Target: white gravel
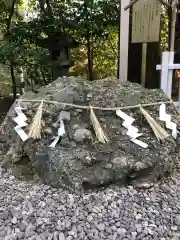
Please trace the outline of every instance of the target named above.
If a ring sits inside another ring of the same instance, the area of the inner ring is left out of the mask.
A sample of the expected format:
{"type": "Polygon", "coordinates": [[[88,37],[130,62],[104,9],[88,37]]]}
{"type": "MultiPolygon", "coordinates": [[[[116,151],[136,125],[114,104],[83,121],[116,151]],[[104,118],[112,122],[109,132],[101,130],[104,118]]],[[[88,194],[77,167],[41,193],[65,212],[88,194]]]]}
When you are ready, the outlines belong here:
{"type": "Polygon", "coordinates": [[[57,190],[45,185],[22,182],[0,169],[0,240],[15,240],[19,239],[40,240],[88,240],[86,239],[95,240],[103,239],[108,240],[134,240],[139,239],[148,240],[152,239],[163,240],[176,240],[180,239],[180,173],[176,174],[170,179],[149,189],[143,190],[137,190],[133,187],[123,188],[113,188],[102,191],[80,195],[76,194],[72,194],[62,189],[57,190]]]}

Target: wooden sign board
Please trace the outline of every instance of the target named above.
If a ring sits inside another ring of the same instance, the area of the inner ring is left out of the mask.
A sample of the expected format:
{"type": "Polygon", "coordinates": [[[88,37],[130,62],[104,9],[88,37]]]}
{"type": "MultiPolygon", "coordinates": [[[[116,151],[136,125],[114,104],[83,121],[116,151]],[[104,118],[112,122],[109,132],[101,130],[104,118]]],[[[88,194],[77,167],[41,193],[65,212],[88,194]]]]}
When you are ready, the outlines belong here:
{"type": "Polygon", "coordinates": [[[159,41],[160,33],[160,20],[161,8],[161,4],[159,0],[139,0],[133,5],[132,24],[132,43],[142,43],[153,42],[157,42],[159,41]]]}

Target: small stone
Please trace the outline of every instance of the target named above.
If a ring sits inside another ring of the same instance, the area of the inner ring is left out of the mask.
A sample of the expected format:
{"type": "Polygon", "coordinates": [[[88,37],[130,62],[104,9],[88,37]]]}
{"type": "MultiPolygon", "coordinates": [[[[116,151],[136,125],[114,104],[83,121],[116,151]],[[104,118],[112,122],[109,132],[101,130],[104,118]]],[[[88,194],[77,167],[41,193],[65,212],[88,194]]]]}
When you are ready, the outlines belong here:
{"type": "Polygon", "coordinates": [[[18,223],[17,222],[17,218],[16,217],[12,217],[14,218],[10,221],[14,224],[18,223]]]}
{"type": "Polygon", "coordinates": [[[25,237],[28,237],[26,238],[31,237],[34,235],[34,229],[33,231],[31,226],[28,226],[25,231],[25,237]]]}
{"type": "Polygon", "coordinates": [[[117,231],[117,227],[114,225],[112,226],[111,227],[112,231],[115,232],[117,231]]]}
{"type": "Polygon", "coordinates": [[[89,99],[93,97],[93,95],[89,93],[87,94],[87,98],[89,98],[89,99]]]}
{"type": "Polygon", "coordinates": [[[62,231],[59,235],[59,240],[65,240],[64,232],[63,234],[62,231]]]}
{"type": "Polygon", "coordinates": [[[47,240],[53,240],[53,234],[50,234],[47,240]]]}
{"type": "Polygon", "coordinates": [[[44,133],[48,135],[52,135],[52,128],[48,127],[44,129],[44,133]]]}
{"type": "Polygon", "coordinates": [[[26,229],[26,225],[23,223],[19,223],[18,226],[21,231],[24,231],[26,229]]]}
{"type": "Polygon", "coordinates": [[[77,124],[73,124],[75,125],[72,125],[72,129],[75,130],[76,130],[81,127],[77,124]]]}
{"type": "Polygon", "coordinates": [[[142,229],[142,225],[140,224],[136,224],[135,226],[137,233],[141,233],[142,229]]]}
{"type": "Polygon", "coordinates": [[[131,233],[132,239],[133,240],[135,240],[137,235],[137,232],[133,232],[131,233]]]}
{"type": "Polygon", "coordinates": [[[82,142],[86,139],[92,139],[92,135],[93,136],[91,131],[87,129],[77,129],[74,134],[74,140],[77,142],[82,142]]]}
{"type": "Polygon", "coordinates": [[[72,240],[74,238],[71,236],[69,236],[65,239],[68,240],[72,240]]]}
{"type": "Polygon", "coordinates": [[[121,237],[121,235],[125,235],[127,231],[125,228],[119,228],[118,227],[117,232],[121,237]]]}
{"type": "Polygon", "coordinates": [[[143,217],[142,216],[140,213],[136,215],[136,219],[139,220],[143,217]]]}
{"type": "Polygon", "coordinates": [[[178,215],[176,216],[174,221],[176,225],[180,226],[180,215],[178,215]]]}
{"type": "Polygon", "coordinates": [[[171,230],[173,231],[177,231],[178,229],[178,227],[176,226],[171,226],[171,230]]]}
{"type": "Polygon", "coordinates": [[[151,229],[148,229],[148,233],[149,235],[153,235],[154,233],[155,232],[151,229]]]}
{"type": "Polygon", "coordinates": [[[88,203],[87,206],[86,206],[88,211],[91,212],[93,211],[93,207],[92,203],[88,203]]]}
{"type": "Polygon", "coordinates": [[[150,195],[152,201],[155,202],[156,202],[157,196],[155,193],[151,193],[151,197],[150,195]]]}
{"type": "Polygon", "coordinates": [[[174,232],[173,231],[172,236],[180,239],[180,232],[174,232]]]}
{"type": "Polygon", "coordinates": [[[58,234],[59,236],[58,232],[54,232],[53,239],[54,240],[58,240],[58,234]]]}
{"type": "Polygon", "coordinates": [[[2,238],[6,236],[6,234],[5,230],[0,230],[0,237],[2,238]]]}
{"type": "Polygon", "coordinates": [[[104,231],[105,229],[105,225],[102,223],[97,225],[97,229],[100,231],[104,231]]]}
{"type": "Polygon", "coordinates": [[[93,218],[90,214],[87,218],[87,220],[90,224],[93,220],[93,218]]]}
{"type": "Polygon", "coordinates": [[[16,233],[17,239],[24,239],[24,232],[20,232],[22,231],[16,233]]]}
{"type": "Polygon", "coordinates": [[[161,185],[161,190],[165,193],[170,193],[171,191],[170,187],[166,184],[162,184],[164,185],[161,185]]]}
{"type": "Polygon", "coordinates": [[[9,212],[7,211],[2,211],[4,212],[0,212],[0,219],[7,219],[9,214],[9,212]]]}
{"type": "Polygon", "coordinates": [[[99,214],[101,211],[102,210],[98,207],[96,206],[92,209],[93,213],[95,213],[99,214]]]}
{"type": "Polygon", "coordinates": [[[148,189],[152,187],[153,185],[153,183],[147,182],[135,182],[135,184],[134,184],[137,189],[148,189]]]}
{"type": "Polygon", "coordinates": [[[45,233],[41,233],[40,236],[41,240],[46,240],[47,238],[48,236],[49,238],[49,233],[47,232],[43,232],[45,233]]]}
{"type": "Polygon", "coordinates": [[[61,89],[53,94],[52,96],[54,101],[60,102],[73,103],[74,101],[74,97],[75,93],[73,87],[74,86],[68,86],[64,89],[61,89]]]}
{"type": "Polygon", "coordinates": [[[65,111],[61,111],[59,115],[58,119],[62,119],[65,120],[70,121],[70,112],[65,111]]]}
{"type": "Polygon", "coordinates": [[[128,160],[127,162],[128,159],[126,157],[122,156],[121,157],[117,157],[113,159],[112,158],[112,163],[113,163],[115,167],[120,168],[124,168],[128,166],[128,160]]]}

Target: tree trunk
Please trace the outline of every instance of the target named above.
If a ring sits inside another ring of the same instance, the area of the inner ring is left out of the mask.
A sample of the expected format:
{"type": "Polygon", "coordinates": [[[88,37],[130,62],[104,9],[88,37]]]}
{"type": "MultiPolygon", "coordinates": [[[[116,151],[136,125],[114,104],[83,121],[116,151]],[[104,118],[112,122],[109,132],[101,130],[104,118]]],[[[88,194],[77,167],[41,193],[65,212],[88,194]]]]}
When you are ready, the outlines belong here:
{"type": "MultiPolygon", "coordinates": [[[[170,45],[171,33],[171,29],[172,15],[172,9],[170,8],[169,7],[167,11],[168,15],[168,21],[169,19],[168,24],[168,49],[170,49],[170,45]]],[[[168,4],[172,4],[172,0],[167,1],[170,3],[168,4]]]]}
{"type": "Polygon", "coordinates": [[[92,81],[94,80],[93,75],[93,66],[92,53],[91,49],[90,36],[88,28],[87,31],[87,50],[88,66],[88,78],[91,82],[92,81]]]}
{"type": "Polygon", "coordinates": [[[12,61],[11,63],[10,70],[11,74],[12,86],[13,96],[13,100],[15,100],[17,95],[17,89],[15,76],[14,71],[14,65],[12,61]]]}
{"type": "Polygon", "coordinates": [[[44,9],[45,1],[43,0],[38,0],[41,11],[42,14],[46,13],[45,12],[45,7],[44,9]]]}
{"type": "Polygon", "coordinates": [[[85,36],[87,43],[87,52],[88,68],[88,78],[91,82],[92,81],[94,80],[93,75],[93,65],[92,48],[91,43],[90,39],[91,41],[90,28],[92,31],[92,27],[91,22],[88,17],[89,13],[91,17],[92,12],[90,13],[88,9],[87,2],[89,1],[84,0],[84,4],[86,20],[85,26],[86,30],[86,36],[85,36]]]}
{"type": "Polygon", "coordinates": [[[17,0],[13,0],[12,4],[11,9],[7,23],[7,34],[9,34],[11,25],[11,22],[14,12],[16,1],[17,0]]]}
{"type": "Polygon", "coordinates": [[[119,20],[118,33],[118,54],[117,67],[117,78],[119,79],[120,64],[120,22],[119,20]]]}
{"type": "Polygon", "coordinates": [[[47,10],[49,17],[51,15],[52,17],[52,8],[49,1],[50,0],[46,0],[47,10]]]}
{"type": "MultiPolygon", "coordinates": [[[[14,65],[12,60],[10,63],[10,70],[12,83],[13,99],[14,100],[16,99],[17,91],[16,81],[14,73],[14,65]]],[[[10,33],[11,23],[15,8],[16,0],[13,0],[12,3],[11,9],[7,22],[7,27],[6,34],[9,35],[10,33]]]]}

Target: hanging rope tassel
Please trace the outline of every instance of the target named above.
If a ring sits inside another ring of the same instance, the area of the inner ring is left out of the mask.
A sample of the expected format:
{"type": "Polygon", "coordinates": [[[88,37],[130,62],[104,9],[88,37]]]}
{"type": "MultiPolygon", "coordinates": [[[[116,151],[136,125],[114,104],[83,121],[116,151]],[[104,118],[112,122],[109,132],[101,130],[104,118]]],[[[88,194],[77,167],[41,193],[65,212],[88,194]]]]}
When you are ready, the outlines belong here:
{"type": "Polygon", "coordinates": [[[100,142],[104,144],[108,142],[109,142],[109,138],[107,136],[104,132],[100,124],[100,123],[97,118],[94,112],[92,107],[90,105],[90,117],[95,133],[98,140],[100,142]]]}
{"type": "Polygon", "coordinates": [[[167,138],[169,136],[165,129],[161,127],[159,123],[156,122],[154,118],[152,118],[148,112],[141,107],[140,106],[141,113],[142,113],[149,124],[158,140],[162,140],[167,138]]]}
{"type": "Polygon", "coordinates": [[[29,134],[28,133],[29,138],[37,139],[41,139],[41,135],[42,121],[41,123],[42,118],[43,106],[43,102],[42,100],[38,108],[32,123],[30,127],[29,134]]]}

